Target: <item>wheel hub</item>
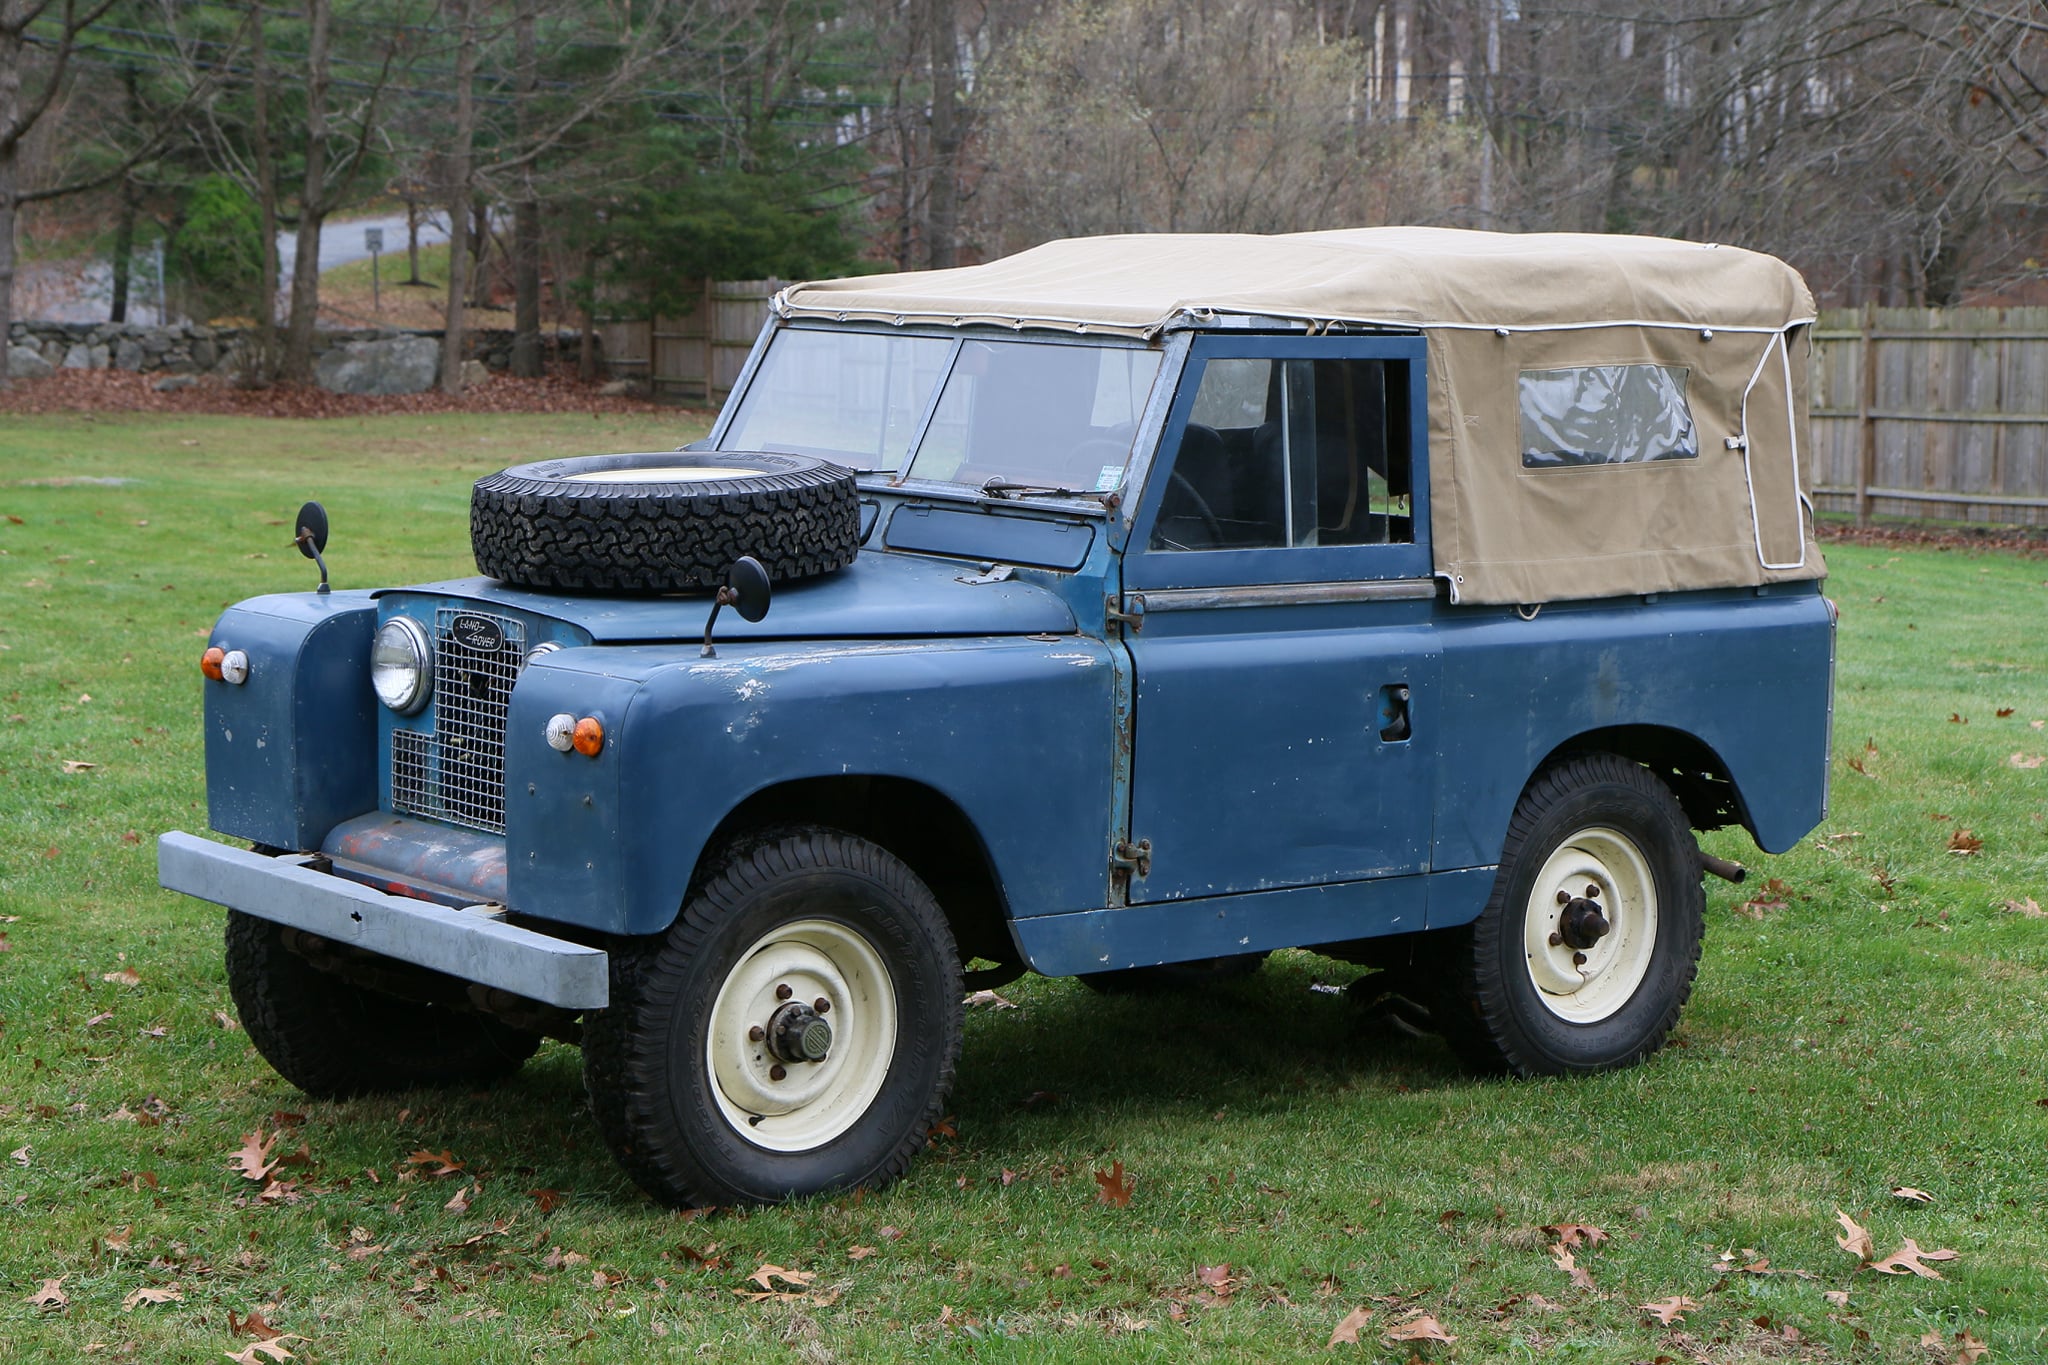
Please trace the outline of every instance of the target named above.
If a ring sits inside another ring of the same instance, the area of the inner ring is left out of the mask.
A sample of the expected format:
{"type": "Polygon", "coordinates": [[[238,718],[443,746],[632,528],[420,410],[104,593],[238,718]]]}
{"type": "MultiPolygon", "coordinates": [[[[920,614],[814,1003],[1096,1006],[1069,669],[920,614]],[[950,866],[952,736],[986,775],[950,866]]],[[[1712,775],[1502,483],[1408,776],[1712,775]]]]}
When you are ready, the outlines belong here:
{"type": "Polygon", "coordinates": [[[1561,891],[1558,898],[1563,902],[1556,933],[1552,938],[1553,945],[1569,947],[1579,952],[1590,949],[1611,931],[1611,924],[1596,899],[1599,887],[1589,884],[1584,897],[1572,897],[1561,891]]]}
{"type": "Polygon", "coordinates": [[[771,1018],[767,1028],[767,1038],[771,1051],[785,1063],[822,1062],[829,1053],[833,1038],[831,1026],[810,1005],[792,1001],[779,1008],[771,1018]]]}

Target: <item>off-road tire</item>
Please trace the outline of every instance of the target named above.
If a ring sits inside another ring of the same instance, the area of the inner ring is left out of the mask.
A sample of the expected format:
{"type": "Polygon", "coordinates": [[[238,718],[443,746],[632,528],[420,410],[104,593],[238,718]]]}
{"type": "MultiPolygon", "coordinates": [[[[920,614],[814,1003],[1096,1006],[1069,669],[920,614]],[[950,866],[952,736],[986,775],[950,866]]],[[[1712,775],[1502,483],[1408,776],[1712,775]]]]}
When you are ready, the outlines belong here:
{"type": "Polygon", "coordinates": [[[508,468],[477,481],[471,499],[472,546],[480,573],[516,586],[635,594],[711,589],[723,584],[731,564],[745,554],[759,559],[775,582],[828,574],[853,561],[860,542],[860,511],[852,472],[812,457],[769,453],[669,452],[620,454],[553,459],[508,468]],[[690,476],[691,470],[746,472],[733,475],[690,476]],[[644,468],[644,481],[629,477],[644,468]]]}
{"type": "Polygon", "coordinates": [[[1617,755],[1598,753],[1570,757],[1537,774],[1513,811],[1490,901],[1474,924],[1446,935],[1441,945],[1444,989],[1432,1004],[1434,1020],[1456,1052],[1475,1069],[1526,1076],[1610,1070],[1639,1062],[1663,1046],[1692,988],[1703,940],[1704,900],[1697,846],[1684,813],[1668,787],[1646,769],[1617,755]],[[1570,961],[1571,945],[1550,942],[1560,890],[1577,897],[1586,881],[1619,884],[1603,892],[1614,929],[1585,953],[1586,996],[1544,991],[1537,981],[1570,961]],[[1615,876],[1583,871],[1612,864],[1615,876]]]}
{"type": "Polygon", "coordinates": [[[853,1186],[880,1186],[900,1176],[924,1144],[951,1086],[962,1037],[962,975],[951,930],[930,891],[901,861],[877,845],[840,831],[809,827],[738,842],[699,880],[674,925],[662,936],[611,945],[610,1006],[584,1017],[584,1078],[599,1132],[626,1174],[655,1200],[674,1207],[765,1203],[853,1186]],[[735,1063],[715,1042],[736,1037],[730,1005],[762,963],[800,983],[799,999],[822,988],[805,964],[821,929],[882,966],[866,979],[882,985],[893,1027],[880,1034],[865,1031],[879,1009],[848,995],[823,1017],[836,1027],[834,1059],[789,1063],[785,1075],[809,1066],[842,1065],[846,1074],[880,1076],[871,1099],[852,1089],[844,1105],[745,1119],[716,1067],[735,1063]]]}
{"type": "Polygon", "coordinates": [[[283,925],[229,910],[225,932],[226,968],[231,996],[248,1039],[282,1077],[312,1097],[335,1098],[419,1088],[485,1084],[515,1073],[537,1051],[541,1037],[478,1013],[404,999],[349,983],[319,968],[286,946],[283,925]]]}

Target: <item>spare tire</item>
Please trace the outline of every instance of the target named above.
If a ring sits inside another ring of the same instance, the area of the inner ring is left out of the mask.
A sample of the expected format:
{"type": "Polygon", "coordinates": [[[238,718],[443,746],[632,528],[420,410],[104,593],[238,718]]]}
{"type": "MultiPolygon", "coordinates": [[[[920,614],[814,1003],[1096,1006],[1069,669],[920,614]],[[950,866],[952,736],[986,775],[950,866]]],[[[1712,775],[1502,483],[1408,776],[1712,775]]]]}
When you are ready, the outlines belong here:
{"type": "Polygon", "coordinates": [[[716,588],[739,556],[753,555],[777,582],[828,573],[851,562],[859,549],[860,515],[852,472],[812,457],[771,453],[659,452],[559,458],[511,467],[478,481],[471,497],[472,548],[480,573],[517,586],[642,593],[716,588]]]}

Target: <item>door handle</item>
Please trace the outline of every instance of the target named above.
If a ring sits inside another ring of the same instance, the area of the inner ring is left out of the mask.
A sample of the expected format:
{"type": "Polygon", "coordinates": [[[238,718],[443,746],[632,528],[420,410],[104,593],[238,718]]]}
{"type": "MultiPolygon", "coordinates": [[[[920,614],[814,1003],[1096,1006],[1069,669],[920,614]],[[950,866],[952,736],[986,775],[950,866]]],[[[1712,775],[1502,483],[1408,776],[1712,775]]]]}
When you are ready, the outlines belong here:
{"type": "Polygon", "coordinates": [[[1412,735],[1409,711],[1410,689],[1407,684],[1388,684],[1379,689],[1380,737],[1384,743],[1406,742],[1412,735]]]}

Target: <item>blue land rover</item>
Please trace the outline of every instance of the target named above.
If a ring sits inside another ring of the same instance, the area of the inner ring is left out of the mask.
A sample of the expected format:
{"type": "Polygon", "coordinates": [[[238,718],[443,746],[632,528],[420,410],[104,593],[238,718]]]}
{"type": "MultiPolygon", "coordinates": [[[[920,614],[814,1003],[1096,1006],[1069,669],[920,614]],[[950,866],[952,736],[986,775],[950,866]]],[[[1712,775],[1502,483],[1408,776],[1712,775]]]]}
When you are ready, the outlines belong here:
{"type": "MultiPolygon", "coordinates": [[[[1700,852],[1692,831],[1740,824],[1767,853],[1788,849],[1825,814],[1834,628],[1798,471],[1812,296],[1782,262],[1733,248],[1637,238],[1378,229],[1277,236],[1138,236],[1055,242],[985,266],[787,288],[712,433],[697,449],[529,463],[480,481],[471,508],[478,577],[402,588],[267,595],[226,611],[203,661],[209,824],[235,844],[170,832],[159,843],[163,885],[227,907],[227,975],[250,1039],[285,1078],[316,1096],[492,1079],[517,1068],[547,1035],[581,1042],[591,1107],[616,1158],[654,1198],[676,1204],[770,1200],[898,1176],[941,1111],[960,1047],[963,990],[1034,971],[1124,988],[1240,971],[1289,946],[1379,968],[1472,1065],[1527,1075],[1618,1068],[1659,1048],[1688,995],[1702,946],[1703,874],[1741,871],[1700,852]]],[[[309,506],[299,544],[317,557],[325,519],[309,506]]]]}

